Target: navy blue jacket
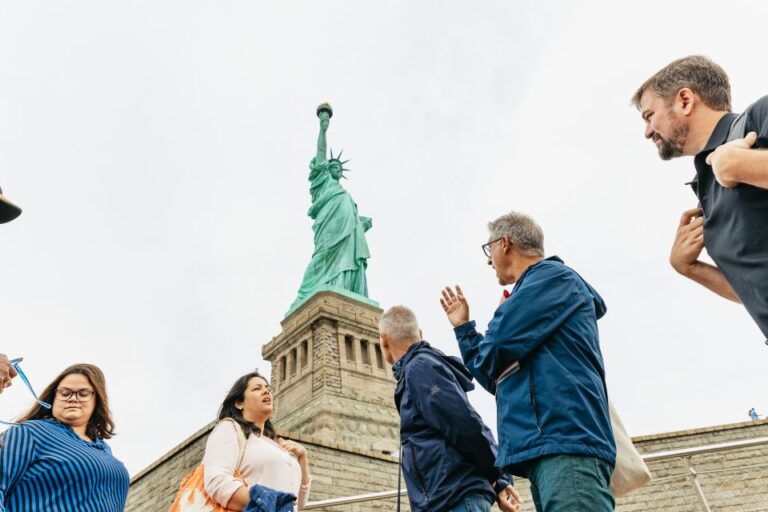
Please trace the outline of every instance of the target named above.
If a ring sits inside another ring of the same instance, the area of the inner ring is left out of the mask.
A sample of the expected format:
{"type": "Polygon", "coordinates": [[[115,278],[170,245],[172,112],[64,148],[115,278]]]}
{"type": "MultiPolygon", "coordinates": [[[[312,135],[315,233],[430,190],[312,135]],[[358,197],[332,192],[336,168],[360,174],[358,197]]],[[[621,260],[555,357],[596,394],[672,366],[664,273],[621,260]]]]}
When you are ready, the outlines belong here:
{"type": "Polygon", "coordinates": [[[485,335],[478,334],[473,321],[455,328],[455,332],[465,364],[481,385],[496,396],[498,431],[500,441],[497,465],[519,475],[525,475],[525,463],[542,456],[560,454],[594,456],[615,465],[616,450],[609,415],[603,358],[600,349],[597,322],[606,312],[606,306],[599,294],[576,273],[555,256],[531,265],[519,278],[509,298],[498,307],[485,335]],[[496,379],[516,361],[520,366],[497,383],[496,379]]]}
{"type": "Polygon", "coordinates": [[[492,484],[497,481],[502,487],[511,482],[509,477],[502,477],[495,465],[497,447],[492,434],[468,401],[466,392],[473,389],[472,377],[458,358],[446,356],[423,340],[411,345],[405,355],[393,365],[393,373],[396,379],[395,400],[400,416],[403,473],[411,506],[413,512],[446,510],[457,504],[463,496],[470,494],[485,495],[492,504],[496,497],[492,484]]]}

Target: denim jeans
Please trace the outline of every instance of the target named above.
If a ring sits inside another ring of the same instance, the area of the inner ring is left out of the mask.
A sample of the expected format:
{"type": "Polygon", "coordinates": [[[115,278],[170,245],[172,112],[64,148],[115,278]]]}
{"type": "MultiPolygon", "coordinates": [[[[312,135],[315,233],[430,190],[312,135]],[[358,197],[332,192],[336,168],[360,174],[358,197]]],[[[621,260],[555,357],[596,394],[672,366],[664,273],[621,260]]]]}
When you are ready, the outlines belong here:
{"type": "Polygon", "coordinates": [[[613,467],[604,460],[588,456],[568,455],[555,455],[540,458],[531,462],[527,469],[527,475],[531,485],[531,492],[537,512],[610,512],[614,510],[615,502],[609,486],[613,467]]]}
{"type": "Polygon", "coordinates": [[[492,503],[489,502],[487,497],[479,494],[470,494],[461,498],[460,502],[452,507],[448,512],[491,512],[492,503]]]}

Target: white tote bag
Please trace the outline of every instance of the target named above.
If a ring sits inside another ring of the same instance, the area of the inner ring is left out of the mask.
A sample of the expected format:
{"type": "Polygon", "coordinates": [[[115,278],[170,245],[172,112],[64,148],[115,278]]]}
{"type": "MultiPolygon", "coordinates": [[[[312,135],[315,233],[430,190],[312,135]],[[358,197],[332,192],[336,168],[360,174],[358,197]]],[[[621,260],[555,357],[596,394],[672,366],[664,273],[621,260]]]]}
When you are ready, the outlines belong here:
{"type": "Polygon", "coordinates": [[[624,496],[636,490],[650,481],[652,476],[647,466],[632,442],[612,402],[609,399],[609,408],[614,437],[617,451],[616,465],[611,480],[611,489],[615,499],[624,496]]]}

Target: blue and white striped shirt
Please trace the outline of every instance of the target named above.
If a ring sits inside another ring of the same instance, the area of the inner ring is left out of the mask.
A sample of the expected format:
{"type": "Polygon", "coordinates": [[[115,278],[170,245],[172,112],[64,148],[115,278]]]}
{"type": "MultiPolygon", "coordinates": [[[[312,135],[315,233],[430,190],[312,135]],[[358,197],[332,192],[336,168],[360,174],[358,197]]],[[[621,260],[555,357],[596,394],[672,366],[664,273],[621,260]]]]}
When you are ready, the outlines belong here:
{"type": "Polygon", "coordinates": [[[124,465],[112,455],[111,451],[101,438],[91,442],[83,440],[69,427],[53,419],[27,421],[6,431],[0,453],[0,511],[13,512],[33,512],[50,511],[73,512],[123,512],[129,485],[129,475],[124,465]]]}

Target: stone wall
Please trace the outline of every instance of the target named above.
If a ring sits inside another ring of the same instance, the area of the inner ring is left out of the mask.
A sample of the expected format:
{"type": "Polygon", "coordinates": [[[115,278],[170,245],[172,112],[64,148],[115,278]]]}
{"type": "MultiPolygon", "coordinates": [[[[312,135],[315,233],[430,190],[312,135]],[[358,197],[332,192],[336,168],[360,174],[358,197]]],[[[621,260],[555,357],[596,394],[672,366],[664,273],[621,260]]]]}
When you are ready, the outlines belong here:
{"type": "MultiPolygon", "coordinates": [[[[312,481],[310,500],[314,501],[343,496],[349,496],[393,489],[397,487],[397,456],[342,446],[333,442],[298,433],[281,432],[281,436],[301,443],[309,450],[312,481]]],[[[183,476],[200,464],[204,451],[206,438],[215,423],[210,423],[132,479],[126,508],[126,512],[167,512],[173,500],[183,476]]],[[[329,511],[395,511],[394,499],[322,509],[329,511]]],[[[409,510],[406,504],[402,510],[409,510]]]]}
{"type": "MultiPolygon", "coordinates": [[[[698,473],[698,481],[713,512],[768,512],[768,443],[750,448],[735,448],[708,454],[695,455],[690,458],[691,467],[698,473]]],[[[653,462],[648,464],[654,478],[649,484],[629,496],[617,500],[616,512],[699,512],[704,510],[695,492],[682,456],[653,462]]],[[[677,450],[758,438],[768,438],[768,420],[761,420],[632,438],[640,454],[647,454],[677,450]]],[[[524,510],[533,511],[527,479],[516,479],[516,486],[521,493],[526,504],[524,510]]]]}
{"type": "Polygon", "coordinates": [[[151,465],[132,478],[126,507],[126,511],[137,512],[166,512],[170,506],[180,483],[185,474],[200,464],[204,450],[207,435],[213,427],[213,422],[198,431],[151,465]]]}
{"type": "MultiPolygon", "coordinates": [[[[310,451],[313,480],[311,501],[396,489],[397,483],[397,456],[352,448],[302,434],[286,433],[288,437],[304,444],[310,451]]],[[[749,448],[730,449],[714,453],[691,456],[691,465],[698,473],[698,479],[713,511],[722,512],[768,512],[768,444],[749,448]]],[[[200,462],[209,425],[188,439],[132,480],[127,512],[167,512],[182,476],[200,462]]],[[[655,480],[636,493],[617,501],[617,512],[697,512],[702,510],[681,457],[649,463],[655,480]]],[[[768,437],[768,419],[634,438],[640,453],[655,453],[749,439],[768,437]]],[[[396,509],[393,499],[325,508],[321,510],[336,512],[391,511],[396,509]]],[[[526,479],[517,479],[516,484],[526,504],[524,510],[532,511],[533,507],[526,479]]],[[[402,510],[409,510],[405,499],[402,510]]]]}
{"type": "MultiPolygon", "coordinates": [[[[691,467],[696,471],[703,492],[712,510],[719,512],[739,512],[768,511],[768,443],[750,448],[742,448],[692,456],[690,460],[691,467]]],[[[702,510],[682,458],[678,457],[668,460],[651,462],[649,466],[655,479],[640,492],[619,500],[618,512],[645,512],[652,510],[671,512],[690,512],[702,510]]],[[[635,443],[641,453],[650,453],[759,438],[768,438],[768,420],[761,420],[634,438],[635,443]]]]}

